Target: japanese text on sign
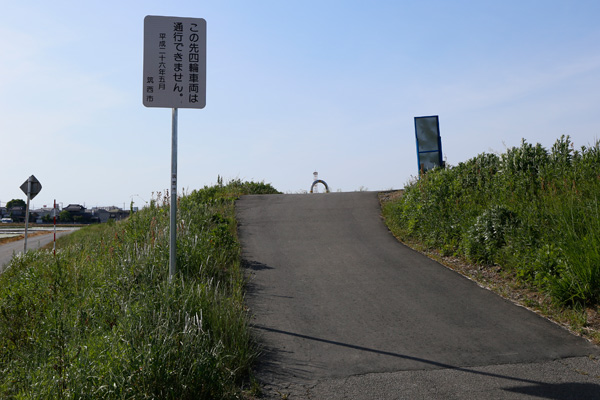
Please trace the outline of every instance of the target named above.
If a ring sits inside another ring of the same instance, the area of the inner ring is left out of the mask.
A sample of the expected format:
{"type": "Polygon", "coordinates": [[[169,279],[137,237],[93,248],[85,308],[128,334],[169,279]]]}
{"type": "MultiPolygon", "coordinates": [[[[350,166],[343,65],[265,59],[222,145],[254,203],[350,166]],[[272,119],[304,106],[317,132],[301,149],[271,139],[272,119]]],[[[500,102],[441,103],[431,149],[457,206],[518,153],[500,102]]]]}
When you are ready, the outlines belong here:
{"type": "Polygon", "coordinates": [[[144,70],[143,103],[146,107],[186,108],[204,108],[206,103],[206,20],[199,18],[188,18],[153,16],[147,16],[144,20],[144,70]]]}

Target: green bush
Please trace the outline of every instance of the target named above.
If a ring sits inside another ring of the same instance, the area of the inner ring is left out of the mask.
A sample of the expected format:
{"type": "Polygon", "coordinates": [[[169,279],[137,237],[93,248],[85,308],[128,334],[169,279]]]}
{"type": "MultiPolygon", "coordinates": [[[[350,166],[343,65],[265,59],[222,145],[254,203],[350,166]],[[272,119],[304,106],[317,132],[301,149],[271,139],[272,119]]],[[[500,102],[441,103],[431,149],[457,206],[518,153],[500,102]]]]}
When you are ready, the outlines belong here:
{"type": "Polygon", "coordinates": [[[498,205],[494,205],[477,217],[474,223],[467,232],[463,240],[463,248],[465,256],[471,261],[487,264],[492,263],[496,258],[496,253],[502,249],[507,243],[507,237],[510,233],[510,231],[516,224],[514,215],[510,210],[498,205]]]}
{"type": "Polygon", "coordinates": [[[523,140],[520,146],[511,148],[499,156],[485,153],[453,167],[429,171],[419,179],[407,185],[403,197],[384,206],[384,214],[391,230],[402,239],[418,240],[427,246],[440,249],[444,254],[456,254],[483,265],[499,264],[508,269],[513,269],[521,280],[535,285],[563,304],[600,304],[600,162],[600,142],[576,150],[568,136],[561,136],[549,151],[539,144],[532,145],[523,140]]]}

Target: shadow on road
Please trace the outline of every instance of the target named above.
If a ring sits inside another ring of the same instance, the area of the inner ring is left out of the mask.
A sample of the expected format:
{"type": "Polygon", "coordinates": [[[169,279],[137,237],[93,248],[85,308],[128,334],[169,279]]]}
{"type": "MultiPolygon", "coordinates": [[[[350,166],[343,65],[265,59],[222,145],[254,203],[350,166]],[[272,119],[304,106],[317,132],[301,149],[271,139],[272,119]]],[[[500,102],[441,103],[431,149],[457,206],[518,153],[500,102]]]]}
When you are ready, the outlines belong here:
{"type": "Polygon", "coordinates": [[[243,265],[242,266],[247,269],[254,271],[269,270],[274,268],[265,264],[255,261],[242,260],[243,265]]]}
{"type": "MultiPolygon", "coordinates": [[[[367,352],[414,361],[437,367],[441,369],[446,369],[511,381],[526,383],[532,385],[509,387],[502,389],[507,391],[546,399],[555,400],[596,399],[600,399],[600,385],[589,383],[561,383],[555,384],[520,378],[507,375],[496,374],[447,364],[412,356],[374,349],[322,338],[276,329],[258,325],[254,325],[254,328],[261,330],[308,340],[330,344],[367,352]]],[[[269,365],[270,361],[275,357],[279,351],[271,349],[264,352],[262,362],[264,366],[269,365]]],[[[295,373],[303,372],[299,370],[295,373]]]]}
{"type": "Polygon", "coordinates": [[[552,384],[539,382],[535,385],[522,387],[506,388],[504,390],[511,392],[547,399],[556,400],[596,399],[600,399],[600,385],[588,383],[574,383],[552,384]]]}

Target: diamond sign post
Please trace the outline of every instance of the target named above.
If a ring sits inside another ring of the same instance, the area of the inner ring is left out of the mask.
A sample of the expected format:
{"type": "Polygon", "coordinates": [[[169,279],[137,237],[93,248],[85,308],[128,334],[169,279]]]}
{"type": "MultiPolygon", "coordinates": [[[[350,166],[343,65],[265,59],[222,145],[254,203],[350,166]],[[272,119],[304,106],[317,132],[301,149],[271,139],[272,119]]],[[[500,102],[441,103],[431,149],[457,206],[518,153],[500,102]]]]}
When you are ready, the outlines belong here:
{"type": "Polygon", "coordinates": [[[24,238],[24,253],[28,252],[27,251],[28,225],[29,221],[29,214],[30,200],[34,198],[41,190],[42,186],[40,182],[36,178],[33,174],[19,187],[27,196],[26,211],[25,233],[24,238]]]}
{"type": "Polygon", "coordinates": [[[206,21],[201,18],[190,18],[159,16],[146,16],[144,20],[143,93],[143,104],[147,107],[172,108],[172,134],[170,224],[170,246],[169,279],[172,279],[176,271],[176,223],[177,201],[177,138],[178,108],[204,108],[206,103],[206,21]]]}

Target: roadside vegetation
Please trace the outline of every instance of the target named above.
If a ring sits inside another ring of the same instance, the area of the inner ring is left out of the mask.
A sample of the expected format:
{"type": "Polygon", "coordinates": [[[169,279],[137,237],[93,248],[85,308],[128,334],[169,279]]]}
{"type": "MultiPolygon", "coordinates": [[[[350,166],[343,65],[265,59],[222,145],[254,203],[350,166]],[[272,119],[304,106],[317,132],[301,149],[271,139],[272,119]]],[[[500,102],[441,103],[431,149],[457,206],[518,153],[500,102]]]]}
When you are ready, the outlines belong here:
{"type": "Polygon", "coordinates": [[[88,226],[60,240],[56,257],[48,250],[34,251],[14,258],[9,267],[0,277],[0,399],[72,398],[147,399],[225,399],[243,397],[242,388],[251,384],[251,368],[258,351],[248,329],[248,316],[244,306],[244,282],[234,216],[234,202],[240,195],[278,193],[270,184],[234,181],[224,185],[220,179],[218,185],[197,190],[179,199],[178,214],[177,260],[178,272],[170,283],[168,278],[169,236],[169,195],[158,193],[148,206],[121,222],[88,226]]]}
{"type": "Polygon", "coordinates": [[[463,268],[474,279],[500,280],[508,290],[521,290],[524,304],[555,316],[598,342],[598,307],[600,303],[600,141],[589,147],[575,148],[569,137],[562,136],[549,150],[539,144],[533,145],[523,140],[520,146],[511,148],[501,155],[483,153],[454,167],[433,170],[407,185],[402,196],[384,203],[383,213],[390,230],[401,240],[417,246],[422,250],[433,251],[440,257],[458,264],[471,264],[476,268],[463,268]]]}

